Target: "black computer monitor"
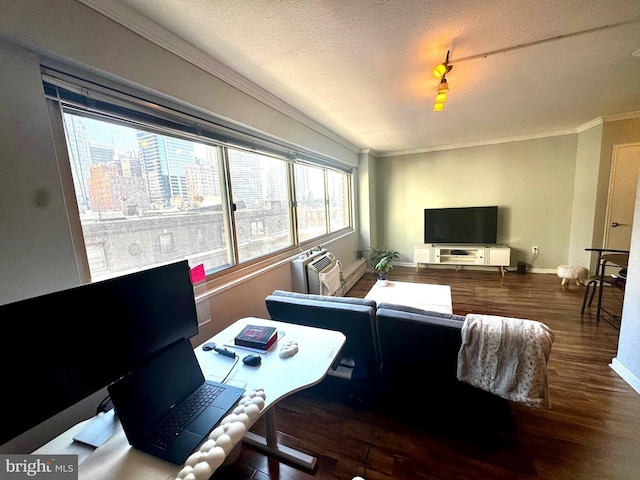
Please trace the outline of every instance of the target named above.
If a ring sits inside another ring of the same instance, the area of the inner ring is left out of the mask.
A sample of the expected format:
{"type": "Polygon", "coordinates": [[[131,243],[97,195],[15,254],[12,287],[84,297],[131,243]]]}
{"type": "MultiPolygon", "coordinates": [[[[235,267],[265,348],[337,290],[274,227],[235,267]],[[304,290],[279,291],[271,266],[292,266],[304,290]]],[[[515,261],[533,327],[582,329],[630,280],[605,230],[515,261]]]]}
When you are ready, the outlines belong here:
{"type": "Polygon", "coordinates": [[[195,300],[187,260],[172,264],[0,306],[1,333],[0,338],[0,363],[3,394],[0,400],[0,445],[105,387],[132,369],[149,355],[182,338],[190,338],[198,332],[195,300]]]}

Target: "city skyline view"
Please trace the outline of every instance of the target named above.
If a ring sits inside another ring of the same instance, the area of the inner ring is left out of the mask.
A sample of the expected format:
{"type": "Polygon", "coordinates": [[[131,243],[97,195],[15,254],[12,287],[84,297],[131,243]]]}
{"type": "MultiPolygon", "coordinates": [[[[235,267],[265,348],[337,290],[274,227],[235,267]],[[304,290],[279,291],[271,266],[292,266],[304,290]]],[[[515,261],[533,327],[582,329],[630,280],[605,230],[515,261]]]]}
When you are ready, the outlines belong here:
{"type": "Polygon", "coordinates": [[[133,267],[155,266],[171,260],[187,258],[192,266],[203,264],[207,272],[217,271],[294,245],[292,222],[295,217],[299,241],[314,238],[349,225],[348,177],[344,174],[325,170],[318,167],[294,164],[292,177],[286,160],[235,148],[214,146],[174,136],[122,125],[65,111],[64,122],[72,174],[92,279],[102,278],[125,272],[133,267]],[[224,149],[230,185],[222,180],[221,149],[224,149]],[[290,197],[290,183],[295,184],[295,204],[290,197]],[[222,207],[232,198],[233,212],[222,207]]]}

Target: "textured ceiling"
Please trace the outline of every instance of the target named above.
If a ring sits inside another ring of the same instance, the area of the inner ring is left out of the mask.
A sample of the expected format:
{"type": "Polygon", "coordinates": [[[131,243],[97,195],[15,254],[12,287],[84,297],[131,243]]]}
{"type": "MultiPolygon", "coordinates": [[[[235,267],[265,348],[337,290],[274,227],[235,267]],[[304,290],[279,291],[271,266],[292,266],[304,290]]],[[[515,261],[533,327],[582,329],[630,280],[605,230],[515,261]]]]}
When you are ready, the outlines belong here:
{"type": "Polygon", "coordinates": [[[526,138],[575,131],[591,121],[617,115],[640,115],[640,1],[636,0],[448,0],[307,0],[81,0],[81,1],[186,58],[208,58],[235,73],[223,74],[256,96],[293,113],[312,120],[340,135],[353,146],[383,154],[421,151],[514,138],[526,138]],[[448,49],[453,69],[447,76],[450,89],[444,112],[432,112],[438,81],[431,74],[432,67],[444,61],[448,49]]]}

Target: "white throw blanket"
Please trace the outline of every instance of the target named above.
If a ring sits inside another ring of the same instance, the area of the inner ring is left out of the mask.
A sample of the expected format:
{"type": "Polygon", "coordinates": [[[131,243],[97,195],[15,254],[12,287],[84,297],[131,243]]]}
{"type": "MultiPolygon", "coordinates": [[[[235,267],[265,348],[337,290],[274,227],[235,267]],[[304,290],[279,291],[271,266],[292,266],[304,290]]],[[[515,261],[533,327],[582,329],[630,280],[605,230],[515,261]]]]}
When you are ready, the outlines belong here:
{"type": "Polygon", "coordinates": [[[335,294],[341,286],[341,263],[336,261],[336,265],[332,269],[327,272],[319,274],[319,279],[321,283],[321,292],[318,292],[323,295],[334,296],[335,294]]]}
{"type": "Polygon", "coordinates": [[[476,314],[467,314],[462,329],[462,344],[458,356],[457,379],[510,400],[534,407],[551,408],[548,390],[547,364],[555,334],[545,324],[531,320],[476,314]]]}

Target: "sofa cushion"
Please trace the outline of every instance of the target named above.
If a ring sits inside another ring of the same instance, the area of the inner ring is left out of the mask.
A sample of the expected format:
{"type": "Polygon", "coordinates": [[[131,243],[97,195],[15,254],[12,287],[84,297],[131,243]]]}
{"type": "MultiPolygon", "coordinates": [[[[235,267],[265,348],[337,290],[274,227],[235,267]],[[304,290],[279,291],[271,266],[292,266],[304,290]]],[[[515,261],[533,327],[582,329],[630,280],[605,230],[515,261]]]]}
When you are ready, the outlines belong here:
{"type": "Polygon", "coordinates": [[[464,322],[465,318],[464,316],[453,314],[448,313],[424,310],[419,308],[414,307],[383,302],[378,305],[378,309],[386,309],[415,314],[428,316],[429,317],[441,318],[455,320],[464,322]]]}

